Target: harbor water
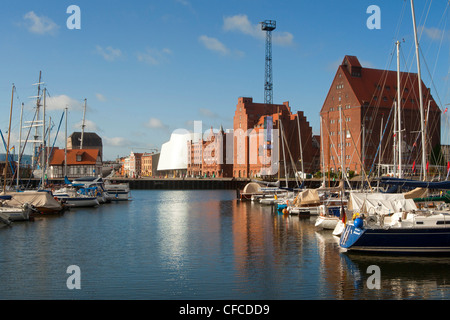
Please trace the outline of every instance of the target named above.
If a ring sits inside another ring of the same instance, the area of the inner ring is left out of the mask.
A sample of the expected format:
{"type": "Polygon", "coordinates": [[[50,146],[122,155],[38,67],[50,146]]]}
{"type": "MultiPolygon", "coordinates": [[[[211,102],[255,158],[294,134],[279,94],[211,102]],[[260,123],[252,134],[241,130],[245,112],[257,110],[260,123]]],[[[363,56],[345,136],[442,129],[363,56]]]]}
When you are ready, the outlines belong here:
{"type": "Polygon", "coordinates": [[[348,254],[339,249],[338,240],[329,230],[318,230],[314,227],[315,217],[286,216],[273,211],[270,206],[236,200],[236,191],[222,190],[132,190],[133,201],[111,203],[92,208],[74,208],[61,215],[40,217],[32,221],[14,223],[12,227],[0,228],[0,299],[33,299],[160,300],[338,300],[373,300],[422,299],[445,300],[450,298],[450,257],[400,257],[348,254]],[[69,281],[73,274],[69,266],[77,266],[79,288],[69,288],[69,281]],[[374,278],[373,267],[379,268],[378,278],[374,278]]]}

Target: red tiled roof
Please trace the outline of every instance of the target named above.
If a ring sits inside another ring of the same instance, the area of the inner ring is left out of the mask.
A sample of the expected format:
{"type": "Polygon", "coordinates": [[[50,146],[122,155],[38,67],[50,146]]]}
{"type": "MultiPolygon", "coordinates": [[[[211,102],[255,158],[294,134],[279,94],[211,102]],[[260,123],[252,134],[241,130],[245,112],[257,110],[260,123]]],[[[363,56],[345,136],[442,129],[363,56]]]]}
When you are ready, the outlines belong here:
{"type": "MultiPolygon", "coordinates": [[[[67,152],[67,165],[95,165],[97,161],[97,157],[99,156],[99,149],[68,149],[67,152]],[[81,161],[77,161],[77,156],[81,155],[81,161]]],[[[64,165],[65,155],[64,149],[55,149],[52,154],[52,158],[49,165],[64,165]]]]}
{"type": "MultiPolygon", "coordinates": [[[[397,98],[397,71],[374,69],[361,67],[361,66],[356,56],[346,56],[339,68],[345,76],[351,87],[356,97],[361,104],[389,106],[390,107],[397,98]],[[355,69],[362,73],[358,76],[352,75],[350,71],[355,69]]],[[[400,80],[402,93],[401,97],[402,99],[401,106],[405,109],[417,109],[419,105],[418,77],[417,73],[400,72],[400,80]]],[[[431,110],[436,111],[439,109],[433,99],[429,90],[422,81],[422,93],[424,97],[424,108],[428,107],[428,100],[432,98],[431,106],[431,110]]]]}

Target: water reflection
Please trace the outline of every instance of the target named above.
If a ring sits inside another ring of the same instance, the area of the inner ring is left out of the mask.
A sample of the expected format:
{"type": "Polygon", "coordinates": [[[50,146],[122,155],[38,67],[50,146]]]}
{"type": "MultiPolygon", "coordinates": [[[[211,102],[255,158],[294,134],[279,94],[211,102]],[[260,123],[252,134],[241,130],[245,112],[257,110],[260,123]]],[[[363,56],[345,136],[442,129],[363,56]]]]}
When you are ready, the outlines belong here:
{"type": "Polygon", "coordinates": [[[59,217],[38,218],[35,222],[16,223],[13,227],[0,229],[0,269],[1,299],[218,299],[349,299],[446,299],[450,298],[448,269],[450,258],[369,256],[344,253],[340,250],[337,237],[332,236],[331,232],[314,228],[315,217],[286,216],[273,211],[272,207],[250,202],[238,202],[233,191],[215,191],[135,190],[133,201],[106,205],[94,208],[72,210],[59,217]],[[82,291],[69,291],[66,287],[66,267],[72,264],[79,265],[82,271],[82,291]],[[369,289],[367,267],[371,265],[378,265],[381,271],[381,289],[369,289]]]}
{"type": "Polygon", "coordinates": [[[360,296],[370,299],[445,299],[449,296],[449,292],[450,277],[448,273],[450,265],[450,258],[446,257],[412,256],[395,256],[346,253],[342,255],[342,259],[347,267],[347,272],[354,274],[354,282],[360,296]],[[368,277],[372,274],[367,272],[367,268],[372,265],[379,266],[381,273],[381,288],[378,290],[368,289],[367,283],[368,277]]]}

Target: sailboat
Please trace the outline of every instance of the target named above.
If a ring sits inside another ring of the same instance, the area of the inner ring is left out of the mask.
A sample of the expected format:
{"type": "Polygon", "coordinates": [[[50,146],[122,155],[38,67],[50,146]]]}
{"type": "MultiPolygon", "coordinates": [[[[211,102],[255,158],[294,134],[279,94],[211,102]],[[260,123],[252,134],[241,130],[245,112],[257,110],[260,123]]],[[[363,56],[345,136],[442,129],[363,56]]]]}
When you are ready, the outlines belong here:
{"type": "Polygon", "coordinates": [[[12,195],[0,195],[0,220],[5,224],[10,224],[10,222],[19,221],[24,221],[29,220],[32,208],[28,203],[25,203],[21,206],[16,205],[12,206],[8,204],[8,201],[12,199],[12,195]]]}
{"type": "MultiPolygon", "coordinates": [[[[416,205],[412,199],[405,199],[404,194],[384,194],[380,193],[366,194],[360,193],[359,195],[351,194],[351,201],[348,208],[349,211],[354,210],[352,219],[347,222],[340,239],[340,247],[349,251],[379,252],[388,253],[397,253],[433,254],[450,253],[450,214],[448,210],[440,210],[418,209],[416,205]]],[[[424,127],[423,96],[421,90],[422,86],[420,72],[420,60],[413,0],[411,0],[411,7],[414,30],[417,63],[421,122],[422,154],[422,168],[424,175],[424,181],[420,184],[427,185],[425,168],[426,158],[424,127]]]]}
{"type": "Polygon", "coordinates": [[[6,150],[6,155],[4,173],[4,178],[3,191],[0,197],[0,214],[1,220],[4,224],[8,224],[12,221],[28,220],[30,216],[31,207],[26,201],[20,204],[12,205],[8,202],[13,198],[6,193],[7,175],[8,170],[9,150],[11,123],[13,104],[13,100],[15,87],[13,83],[12,89],[11,104],[8,134],[6,150]]]}

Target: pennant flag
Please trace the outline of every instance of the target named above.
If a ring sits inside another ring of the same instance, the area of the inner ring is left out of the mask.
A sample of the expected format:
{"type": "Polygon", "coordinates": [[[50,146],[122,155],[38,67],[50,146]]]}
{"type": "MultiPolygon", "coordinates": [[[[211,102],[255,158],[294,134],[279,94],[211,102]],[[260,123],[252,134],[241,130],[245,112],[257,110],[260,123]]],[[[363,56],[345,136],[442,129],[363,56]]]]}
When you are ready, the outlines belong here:
{"type": "Polygon", "coordinates": [[[449,171],[450,167],[450,161],[448,161],[447,166],[447,171],[449,171]]]}
{"type": "Polygon", "coordinates": [[[412,171],[415,172],[415,160],[414,160],[412,168],[412,171]]]}
{"type": "Polygon", "coordinates": [[[342,221],[345,225],[346,223],[346,215],[343,204],[341,202],[341,215],[342,221]]]}
{"type": "Polygon", "coordinates": [[[445,114],[448,110],[448,107],[446,107],[444,111],[445,114]]]}
{"type": "Polygon", "coordinates": [[[426,167],[427,173],[429,170],[429,163],[427,160],[426,167]]]}

